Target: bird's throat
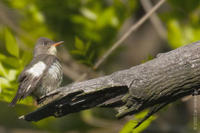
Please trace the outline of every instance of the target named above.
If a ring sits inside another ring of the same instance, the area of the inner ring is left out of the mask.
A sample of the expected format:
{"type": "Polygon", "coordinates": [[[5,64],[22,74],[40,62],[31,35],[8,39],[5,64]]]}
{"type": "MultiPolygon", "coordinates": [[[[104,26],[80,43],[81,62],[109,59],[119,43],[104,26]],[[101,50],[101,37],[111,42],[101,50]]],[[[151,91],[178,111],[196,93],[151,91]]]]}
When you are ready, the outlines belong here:
{"type": "Polygon", "coordinates": [[[48,54],[53,55],[55,55],[56,57],[57,53],[57,50],[55,46],[51,46],[48,50],[48,54]]]}

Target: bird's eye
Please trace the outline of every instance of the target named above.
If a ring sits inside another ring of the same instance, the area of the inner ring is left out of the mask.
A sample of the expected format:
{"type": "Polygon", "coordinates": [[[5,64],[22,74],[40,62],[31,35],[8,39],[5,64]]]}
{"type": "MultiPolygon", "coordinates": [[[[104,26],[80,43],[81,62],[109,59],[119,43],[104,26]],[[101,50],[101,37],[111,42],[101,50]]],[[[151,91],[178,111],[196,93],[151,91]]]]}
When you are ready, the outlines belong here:
{"type": "Polygon", "coordinates": [[[43,45],[47,45],[49,43],[47,42],[43,42],[43,45]]]}

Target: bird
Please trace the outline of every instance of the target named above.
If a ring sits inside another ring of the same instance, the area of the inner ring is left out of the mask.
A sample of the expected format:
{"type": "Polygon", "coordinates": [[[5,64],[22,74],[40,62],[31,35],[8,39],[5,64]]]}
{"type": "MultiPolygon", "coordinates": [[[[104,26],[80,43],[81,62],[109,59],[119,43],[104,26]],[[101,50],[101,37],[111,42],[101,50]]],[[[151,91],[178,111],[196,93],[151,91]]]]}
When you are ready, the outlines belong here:
{"type": "Polygon", "coordinates": [[[49,39],[44,37],[40,37],[37,41],[33,52],[33,58],[30,63],[26,66],[19,76],[18,78],[19,86],[18,84],[18,89],[15,96],[9,105],[12,107],[16,105],[17,102],[25,98],[30,95],[31,96],[35,99],[38,104],[41,99],[41,98],[56,89],[60,86],[62,81],[63,75],[62,67],[59,60],[57,56],[57,51],[56,47],[64,42],[64,41],[55,42],[49,39]]]}

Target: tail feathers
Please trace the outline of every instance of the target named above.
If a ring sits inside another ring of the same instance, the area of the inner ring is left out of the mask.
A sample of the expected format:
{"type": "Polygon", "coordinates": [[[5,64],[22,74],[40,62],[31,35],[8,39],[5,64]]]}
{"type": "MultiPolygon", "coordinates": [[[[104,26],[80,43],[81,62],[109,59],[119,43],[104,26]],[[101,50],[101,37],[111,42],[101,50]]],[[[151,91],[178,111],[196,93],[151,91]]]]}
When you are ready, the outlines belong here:
{"type": "Polygon", "coordinates": [[[11,101],[9,105],[10,107],[14,107],[16,105],[17,101],[23,99],[23,92],[21,92],[22,88],[22,84],[20,84],[15,96],[12,101],[11,101]]]}
{"type": "Polygon", "coordinates": [[[19,87],[15,97],[13,99],[9,105],[10,107],[14,107],[16,105],[17,101],[23,99],[29,95],[32,91],[29,90],[31,87],[31,86],[30,84],[26,90],[25,88],[25,90],[20,87],[22,86],[19,87]],[[23,92],[26,91],[27,91],[28,90],[28,92],[23,92]]]}
{"type": "Polygon", "coordinates": [[[19,96],[17,94],[13,99],[9,105],[10,107],[14,107],[19,99],[19,96]]]}

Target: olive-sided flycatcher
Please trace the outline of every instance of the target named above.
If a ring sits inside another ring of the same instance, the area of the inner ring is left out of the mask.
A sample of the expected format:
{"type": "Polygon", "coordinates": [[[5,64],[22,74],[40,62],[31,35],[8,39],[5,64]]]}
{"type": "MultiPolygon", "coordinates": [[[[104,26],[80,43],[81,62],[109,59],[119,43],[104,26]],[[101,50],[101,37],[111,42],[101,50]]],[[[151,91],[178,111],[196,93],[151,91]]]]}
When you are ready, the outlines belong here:
{"type": "Polygon", "coordinates": [[[42,97],[59,87],[62,81],[62,78],[63,74],[61,65],[56,55],[57,51],[55,47],[62,43],[63,43],[63,41],[57,42],[55,42],[47,38],[42,37],[38,39],[34,49],[34,56],[31,62],[25,68],[19,76],[18,80],[19,82],[19,86],[16,95],[10,104],[10,106],[15,106],[18,100],[19,100],[23,99],[29,95],[33,96],[36,100],[37,102],[40,101],[41,97],[42,97]]]}

